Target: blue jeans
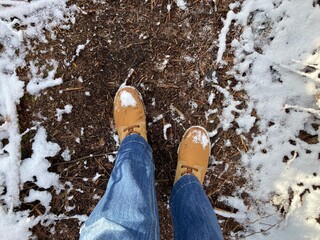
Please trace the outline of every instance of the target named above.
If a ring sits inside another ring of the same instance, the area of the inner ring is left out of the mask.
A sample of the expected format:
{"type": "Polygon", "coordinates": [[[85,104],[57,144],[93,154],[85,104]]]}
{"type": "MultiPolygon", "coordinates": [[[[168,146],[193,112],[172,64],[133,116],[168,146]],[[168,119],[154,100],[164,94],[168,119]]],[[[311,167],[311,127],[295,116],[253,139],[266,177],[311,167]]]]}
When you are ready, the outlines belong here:
{"type": "MultiPolygon", "coordinates": [[[[158,216],[157,202],[155,189],[154,166],[151,147],[141,136],[134,134],[125,138],[121,144],[116,160],[115,165],[108,183],[106,192],[95,208],[82,228],[80,232],[80,239],[105,239],[109,240],[116,239],[149,239],[147,240],[160,239],[160,230],[158,216]]],[[[185,175],[174,185],[170,202],[174,228],[174,233],[175,239],[199,239],[203,240],[210,239],[222,239],[222,234],[213,209],[200,183],[197,178],[191,175],[185,175]]]]}

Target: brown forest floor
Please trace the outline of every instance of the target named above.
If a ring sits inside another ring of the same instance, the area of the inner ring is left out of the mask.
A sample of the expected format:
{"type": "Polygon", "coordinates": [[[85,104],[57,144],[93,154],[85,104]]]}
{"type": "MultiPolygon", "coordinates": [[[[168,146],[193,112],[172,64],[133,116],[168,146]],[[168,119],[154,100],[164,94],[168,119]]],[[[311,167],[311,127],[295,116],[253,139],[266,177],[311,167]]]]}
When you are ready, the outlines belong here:
{"type": "MultiPolygon", "coordinates": [[[[40,65],[50,58],[59,61],[57,77],[63,77],[64,83],[45,91],[38,97],[27,95],[22,99],[19,111],[21,132],[33,126],[33,121],[40,121],[47,131],[49,140],[58,143],[62,148],[61,152],[68,147],[72,153],[72,160],[66,163],[61,156],[50,159],[52,166],[49,170],[59,174],[61,182],[71,182],[74,188],[70,191],[66,190],[53,197],[52,204],[52,213],[70,216],[77,214],[89,214],[99,200],[92,198],[95,194],[103,196],[113,165],[106,157],[118,149],[113,138],[115,132],[112,116],[113,97],[120,85],[127,78],[130,68],[135,69],[127,83],[139,89],[144,99],[149,124],[148,133],[148,140],[153,149],[156,168],[156,188],[158,200],[161,231],[161,239],[173,239],[173,231],[168,203],[174,177],[178,144],[185,130],[192,125],[202,125],[209,131],[214,130],[219,123],[218,118],[211,124],[205,118],[205,110],[217,108],[219,112],[210,116],[211,121],[222,111],[221,101],[225,98],[212,85],[204,80],[213,70],[217,70],[221,86],[226,88],[228,80],[235,84],[235,80],[226,73],[232,65],[232,55],[226,55],[226,61],[230,63],[224,68],[217,69],[214,63],[217,51],[217,40],[219,32],[223,25],[221,19],[225,17],[231,0],[219,1],[216,13],[209,1],[189,1],[188,11],[182,11],[173,3],[169,14],[167,8],[168,0],[138,1],[90,1],[80,0],[72,2],[83,10],[76,15],[76,23],[67,31],[57,28],[57,39],[46,44],[38,44],[36,50],[27,59],[37,59],[40,65]],[[72,113],[64,115],[61,123],[56,120],[56,108],[62,108],[67,104],[73,105],[72,113]],[[79,44],[84,44],[87,40],[91,41],[69,67],[64,64],[65,60],[70,61],[79,44]],[[163,125],[170,122],[173,127],[168,129],[168,141],[163,138],[163,125]],[[214,92],[216,96],[214,103],[210,107],[207,100],[210,92],[214,92]],[[164,69],[158,69],[168,54],[170,55],[168,63],[164,69]],[[96,182],[91,181],[98,171],[102,175],[96,182]],[[153,122],[153,118],[161,114],[165,117],[161,120],[153,122]],[[65,208],[69,206],[76,206],[69,213],[65,208]],[[192,102],[198,104],[197,108],[190,107],[192,102]],[[178,118],[183,113],[185,120],[178,118]],[[90,91],[90,96],[86,96],[86,91],[90,91]],[[80,143],[76,143],[76,138],[80,138],[80,143]],[[47,119],[40,118],[39,113],[47,119]]],[[[219,129],[218,134],[210,140],[213,144],[212,155],[221,164],[211,164],[212,169],[206,174],[210,182],[204,189],[215,207],[231,212],[237,211],[217,200],[219,196],[231,196],[237,187],[241,187],[246,182],[235,173],[242,170],[239,162],[241,150],[246,150],[246,146],[235,132],[235,127],[225,131],[219,129]],[[231,140],[231,146],[225,147],[224,141],[231,140]],[[227,165],[229,170],[223,173],[227,165]]],[[[55,235],[50,234],[49,229],[40,225],[34,227],[33,232],[41,239],[77,239],[79,230],[78,220],[69,219],[58,221],[55,235]]],[[[219,216],[225,237],[243,228],[231,218],[224,218],[219,216]]],[[[34,131],[24,136],[22,147],[24,158],[31,155],[31,141],[34,131]]],[[[22,207],[32,209],[35,215],[43,214],[44,208],[35,201],[22,207]]],[[[28,82],[28,67],[20,70],[20,78],[28,82]]],[[[28,183],[20,198],[23,198],[34,185],[28,183]]],[[[234,98],[245,103],[245,97],[239,93],[235,93],[234,98]]],[[[248,197],[243,193],[243,200],[248,197]]]]}

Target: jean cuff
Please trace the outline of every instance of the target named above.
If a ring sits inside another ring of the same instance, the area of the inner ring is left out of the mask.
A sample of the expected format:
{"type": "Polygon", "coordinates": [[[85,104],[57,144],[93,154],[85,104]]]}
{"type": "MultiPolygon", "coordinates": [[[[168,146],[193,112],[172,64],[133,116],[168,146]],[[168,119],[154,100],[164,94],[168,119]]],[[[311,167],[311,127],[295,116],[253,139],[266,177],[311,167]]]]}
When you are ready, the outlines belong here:
{"type": "Polygon", "coordinates": [[[182,189],[188,185],[193,184],[198,184],[202,189],[202,186],[199,181],[198,178],[193,175],[189,174],[185,174],[187,175],[184,175],[175,183],[173,187],[172,192],[170,199],[170,202],[172,205],[175,198],[175,197],[182,189]]]}
{"type": "Polygon", "coordinates": [[[134,144],[135,150],[146,150],[147,152],[150,156],[152,159],[152,150],[148,142],[142,137],[138,134],[131,134],[125,137],[120,145],[119,152],[127,149],[132,147],[134,144]]]}

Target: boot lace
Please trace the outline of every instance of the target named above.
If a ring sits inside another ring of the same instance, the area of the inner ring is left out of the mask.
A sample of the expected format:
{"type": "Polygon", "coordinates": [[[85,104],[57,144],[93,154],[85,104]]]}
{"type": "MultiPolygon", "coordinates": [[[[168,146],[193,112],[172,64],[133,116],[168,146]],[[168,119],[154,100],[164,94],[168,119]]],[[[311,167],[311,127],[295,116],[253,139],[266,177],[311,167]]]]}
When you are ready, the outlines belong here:
{"type": "Polygon", "coordinates": [[[126,128],[123,130],[124,132],[128,131],[129,132],[125,135],[127,136],[132,134],[136,134],[140,135],[141,134],[133,129],[136,128],[140,128],[140,126],[138,125],[132,125],[134,126],[130,126],[126,128]]]}
{"type": "Polygon", "coordinates": [[[181,173],[181,177],[182,176],[186,174],[189,174],[194,175],[193,171],[192,173],[193,170],[197,172],[198,172],[198,169],[197,168],[185,165],[182,165],[181,168],[186,168],[186,170],[185,171],[181,173]]]}

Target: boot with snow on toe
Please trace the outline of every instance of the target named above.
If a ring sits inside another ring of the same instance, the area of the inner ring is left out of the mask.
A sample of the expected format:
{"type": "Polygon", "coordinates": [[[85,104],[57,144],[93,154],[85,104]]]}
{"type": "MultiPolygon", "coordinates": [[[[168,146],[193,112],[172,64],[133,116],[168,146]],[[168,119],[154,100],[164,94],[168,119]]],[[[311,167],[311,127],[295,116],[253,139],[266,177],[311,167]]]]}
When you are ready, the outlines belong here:
{"type": "Polygon", "coordinates": [[[197,177],[200,183],[203,184],[206,172],[208,167],[208,163],[210,155],[211,146],[210,143],[210,139],[207,132],[203,127],[197,126],[192,126],[187,130],[183,136],[179,146],[178,153],[178,161],[176,170],[176,174],[174,182],[175,184],[184,174],[191,174],[197,177]]]}
{"type": "Polygon", "coordinates": [[[119,138],[121,143],[123,139],[127,136],[131,134],[140,134],[147,142],[146,123],[146,118],[144,104],[141,95],[137,89],[131,86],[125,86],[120,88],[116,94],[114,100],[114,118],[115,124],[119,138]]]}

